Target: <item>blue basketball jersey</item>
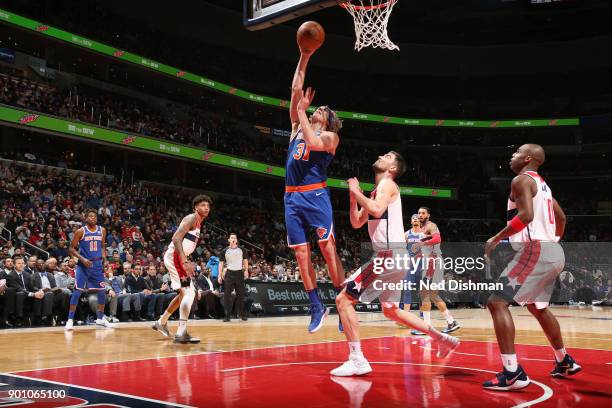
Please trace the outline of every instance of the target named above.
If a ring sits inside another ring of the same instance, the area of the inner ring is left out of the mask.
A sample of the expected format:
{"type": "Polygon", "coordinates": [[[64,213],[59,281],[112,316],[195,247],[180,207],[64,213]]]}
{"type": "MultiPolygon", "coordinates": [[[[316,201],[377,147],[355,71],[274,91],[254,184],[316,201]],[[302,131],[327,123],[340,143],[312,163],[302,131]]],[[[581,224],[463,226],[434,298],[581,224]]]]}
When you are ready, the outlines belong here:
{"type": "Polygon", "coordinates": [[[87,226],[83,226],[84,234],[82,238],[79,243],[79,251],[82,256],[87,259],[93,261],[102,261],[102,249],[103,245],[102,228],[103,227],[97,226],[95,231],[91,232],[87,226]]]}
{"type": "Polygon", "coordinates": [[[415,253],[412,251],[412,247],[413,243],[420,242],[420,241],[424,234],[420,232],[418,233],[413,232],[411,228],[410,230],[409,230],[405,233],[407,245],[407,248],[411,256],[415,256],[419,254],[420,252],[415,253]]]}
{"type": "MultiPolygon", "coordinates": [[[[302,130],[300,129],[289,145],[286,164],[286,186],[301,186],[325,182],[327,179],[326,171],[334,156],[334,155],[324,151],[310,151],[305,140],[301,138],[302,130]]],[[[320,137],[320,130],[315,136],[320,137]]]]}

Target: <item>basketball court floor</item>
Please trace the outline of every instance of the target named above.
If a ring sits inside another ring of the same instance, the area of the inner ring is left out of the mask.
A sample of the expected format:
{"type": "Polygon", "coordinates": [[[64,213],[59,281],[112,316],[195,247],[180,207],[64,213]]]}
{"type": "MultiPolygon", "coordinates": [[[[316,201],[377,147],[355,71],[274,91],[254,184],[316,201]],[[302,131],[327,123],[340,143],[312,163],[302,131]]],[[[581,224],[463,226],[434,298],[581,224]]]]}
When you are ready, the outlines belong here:
{"type": "MultiPolygon", "coordinates": [[[[343,337],[337,330],[337,316],[331,316],[321,331],[312,335],[306,332],[307,317],[254,318],[247,322],[195,321],[189,331],[203,340],[198,345],[175,345],[145,324],[133,323],[120,325],[115,329],[78,328],[73,332],[65,333],[62,328],[6,330],[0,332],[1,371],[0,378],[0,406],[23,405],[50,407],[83,405],[104,406],[140,406],[309,407],[388,407],[411,406],[434,407],[526,407],[610,406],[612,399],[609,379],[612,374],[612,309],[586,307],[555,307],[569,352],[583,367],[583,372],[568,379],[553,379],[550,375],[554,358],[544,335],[525,308],[511,308],[516,322],[519,361],[533,381],[529,387],[518,392],[504,393],[482,390],[480,385],[500,369],[499,355],[488,311],[476,309],[455,310],[454,314],[464,327],[457,332],[463,343],[445,360],[437,359],[427,337],[411,337],[410,332],[388,321],[379,313],[360,314],[364,352],[375,371],[364,377],[340,378],[331,377],[328,372],[347,358],[347,347],[343,337]],[[56,399],[33,398],[11,399],[9,392],[15,389],[64,390],[68,397],[56,399]]],[[[439,317],[433,322],[441,328],[445,323],[439,317]]]]}

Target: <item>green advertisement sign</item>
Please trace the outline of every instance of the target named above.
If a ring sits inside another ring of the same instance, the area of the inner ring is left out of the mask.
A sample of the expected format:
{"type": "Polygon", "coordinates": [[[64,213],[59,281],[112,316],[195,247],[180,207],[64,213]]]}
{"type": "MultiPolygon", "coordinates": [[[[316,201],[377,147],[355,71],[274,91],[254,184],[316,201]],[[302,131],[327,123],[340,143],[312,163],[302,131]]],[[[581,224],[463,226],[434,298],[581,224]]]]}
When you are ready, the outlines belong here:
{"type": "MultiPolygon", "coordinates": [[[[81,122],[76,122],[16,109],[6,106],[0,105],[0,120],[32,128],[42,129],[72,136],[76,136],[85,140],[98,141],[172,156],[200,161],[224,167],[284,178],[285,174],[285,168],[281,167],[228,155],[208,150],[204,150],[148,137],[132,134],[95,126],[81,122]]],[[[439,189],[420,187],[400,186],[401,195],[442,198],[454,198],[453,189],[439,189]]],[[[345,180],[329,177],[327,182],[329,187],[347,189],[348,185],[345,180]]],[[[363,191],[371,191],[375,186],[371,183],[360,183],[363,191]]]]}
{"type": "MultiPolygon", "coordinates": [[[[64,41],[108,56],[112,58],[132,63],[173,77],[257,103],[288,109],[290,101],[256,94],[177,68],[80,36],[30,19],[4,10],[0,8],[0,21],[7,22],[22,28],[37,32],[43,35],[64,41]]],[[[346,119],[410,126],[470,128],[516,128],[562,126],[576,126],[580,124],[578,118],[521,119],[492,121],[482,120],[461,120],[408,118],[374,114],[343,111],[338,111],[339,118],[346,119]]],[[[313,111],[314,106],[308,110],[313,111]]]]}

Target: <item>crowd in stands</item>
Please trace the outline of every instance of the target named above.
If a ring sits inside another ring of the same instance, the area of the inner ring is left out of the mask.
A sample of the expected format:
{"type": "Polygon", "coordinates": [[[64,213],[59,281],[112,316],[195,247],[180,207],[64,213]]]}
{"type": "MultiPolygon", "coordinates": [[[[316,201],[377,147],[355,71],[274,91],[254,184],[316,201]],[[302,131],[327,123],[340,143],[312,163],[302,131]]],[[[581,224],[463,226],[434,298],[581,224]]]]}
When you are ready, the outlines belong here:
{"type": "MultiPolygon", "coordinates": [[[[234,119],[228,114],[219,114],[209,110],[209,106],[199,108],[191,107],[188,112],[182,112],[182,117],[175,111],[157,109],[141,100],[85,87],[61,90],[52,85],[7,74],[0,74],[0,103],[10,105],[115,129],[158,138],[239,156],[250,159],[283,166],[286,159],[288,141],[276,142],[270,137],[259,135],[252,124],[246,124],[234,119]]],[[[347,139],[338,151],[328,170],[331,176],[343,178],[358,177],[364,180],[372,180],[371,165],[383,151],[374,147],[353,144],[347,139]]],[[[455,181],[454,173],[447,168],[438,173],[434,170],[426,170],[418,158],[407,156],[408,163],[413,168],[402,179],[403,184],[424,184],[441,183],[445,186],[451,186],[455,181]]]]}

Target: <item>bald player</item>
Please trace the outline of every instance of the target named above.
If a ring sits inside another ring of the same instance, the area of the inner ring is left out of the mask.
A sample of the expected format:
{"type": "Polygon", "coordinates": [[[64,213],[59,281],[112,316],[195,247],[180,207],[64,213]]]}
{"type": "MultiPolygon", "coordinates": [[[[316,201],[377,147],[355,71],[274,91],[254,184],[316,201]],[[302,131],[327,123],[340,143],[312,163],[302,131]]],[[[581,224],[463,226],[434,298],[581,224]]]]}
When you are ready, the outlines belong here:
{"type": "Polygon", "coordinates": [[[487,260],[501,240],[508,239],[516,253],[498,279],[504,284],[504,290],[492,293],[487,305],[492,317],[504,369],[493,379],[484,383],[483,387],[490,390],[509,391],[523,388],[529,385],[530,381],[524,370],[517,362],[514,342],[515,338],[515,327],[508,305],[514,302],[526,306],[530,312],[538,321],[553,348],[556,363],[551,375],[555,377],[563,377],[581,372],[581,367],[566,353],[558,321],[547,306],[557,277],[564,267],[565,259],[561,246],[557,243],[564,233],[566,217],[544,180],[538,173],[538,169],[545,162],[545,154],[541,145],[527,144],[519,147],[511,158],[510,167],[517,176],[512,180],[510,195],[508,201],[508,225],[487,241],[485,251],[487,260]]]}

